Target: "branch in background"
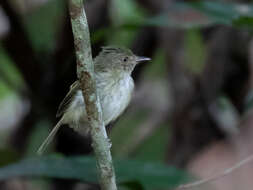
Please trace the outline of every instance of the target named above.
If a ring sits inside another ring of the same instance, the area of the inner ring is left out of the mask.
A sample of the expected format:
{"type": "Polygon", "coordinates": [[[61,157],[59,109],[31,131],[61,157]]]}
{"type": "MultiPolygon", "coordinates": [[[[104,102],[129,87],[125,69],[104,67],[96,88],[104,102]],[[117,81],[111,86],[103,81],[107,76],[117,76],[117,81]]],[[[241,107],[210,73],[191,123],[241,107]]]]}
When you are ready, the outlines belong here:
{"type": "Polygon", "coordinates": [[[217,180],[230,174],[244,165],[249,163],[253,161],[253,155],[251,155],[249,156],[243,160],[242,160],[234,165],[234,166],[225,170],[219,174],[218,174],[214,176],[212,176],[208,178],[191,183],[179,186],[177,189],[186,189],[190,188],[195,187],[206,184],[207,183],[217,180]]]}
{"type": "Polygon", "coordinates": [[[95,154],[97,161],[97,165],[99,170],[100,180],[102,190],[117,190],[115,179],[115,175],[110,151],[110,145],[102,118],[102,112],[99,98],[96,91],[96,86],[94,72],[94,67],[92,59],[90,43],[90,37],[89,32],[88,25],[85,12],[83,6],[83,0],[69,0],[69,7],[75,46],[77,63],[77,72],[78,78],[80,82],[83,95],[85,101],[86,109],[91,129],[92,145],[94,149],[95,154]]]}

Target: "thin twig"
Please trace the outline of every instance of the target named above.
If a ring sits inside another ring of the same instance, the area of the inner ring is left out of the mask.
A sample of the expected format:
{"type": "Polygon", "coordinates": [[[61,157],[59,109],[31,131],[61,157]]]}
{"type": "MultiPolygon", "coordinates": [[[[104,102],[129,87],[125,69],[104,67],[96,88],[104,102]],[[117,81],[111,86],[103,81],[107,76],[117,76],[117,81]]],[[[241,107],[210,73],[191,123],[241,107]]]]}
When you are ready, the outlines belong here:
{"type": "Polygon", "coordinates": [[[219,179],[226,176],[234,171],[238,169],[242,166],[249,163],[249,162],[253,161],[253,155],[251,155],[246,158],[247,159],[242,160],[234,165],[234,166],[227,169],[222,172],[221,173],[211,177],[191,183],[179,186],[177,189],[186,189],[202,185],[219,179]]]}
{"type": "Polygon", "coordinates": [[[97,165],[99,172],[100,185],[102,190],[117,190],[115,179],[115,175],[110,150],[111,145],[107,136],[107,135],[102,117],[102,112],[99,98],[96,89],[96,84],[94,74],[94,67],[92,59],[89,30],[85,12],[83,5],[83,0],[69,0],[69,7],[75,46],[76,54],[77,68],[77,72],[78,78],[80,82],[83,95],[85,102],[86,110],[91,128],[91,132],[92,144],[95,154],[97,161],[97,165]]]}

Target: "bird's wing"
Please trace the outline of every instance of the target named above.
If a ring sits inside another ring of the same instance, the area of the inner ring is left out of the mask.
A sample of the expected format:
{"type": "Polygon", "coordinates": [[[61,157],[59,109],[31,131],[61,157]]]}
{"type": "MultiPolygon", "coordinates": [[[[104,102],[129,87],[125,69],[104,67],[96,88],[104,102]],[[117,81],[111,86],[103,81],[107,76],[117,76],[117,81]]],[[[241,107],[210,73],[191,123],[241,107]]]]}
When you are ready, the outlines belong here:
{"type": "Polygon", "coordinates": [[[63,100],[60,104],[58,110],[56,114],[56,117],[59,117],[65,113],[66,109],[68,109],[68,107],[72,101],[74,97],[75,96],[77,91],[80,89],[80,85],[78,81],[76,81],[70,86],[70,90],[69,91],[63,100]]]}

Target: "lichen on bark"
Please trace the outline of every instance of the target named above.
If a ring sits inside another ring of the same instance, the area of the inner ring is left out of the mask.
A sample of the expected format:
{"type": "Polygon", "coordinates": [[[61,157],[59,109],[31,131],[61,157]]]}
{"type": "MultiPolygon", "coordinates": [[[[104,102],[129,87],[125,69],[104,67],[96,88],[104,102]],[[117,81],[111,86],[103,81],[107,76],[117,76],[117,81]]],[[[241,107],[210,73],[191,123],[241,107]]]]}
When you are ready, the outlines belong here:
{"type": "Polygon", "coordinates": [[[99,176],[101,188],[103,190],[117,190],[114,171],[110,149],[111,145],[108,138],[102,118],[102,111],[99,98],[96,89],[96,84],[94,74],[94,67],[92,59],[89,30],[86,16],[85,11],[83,5],[84,5],[83,0],[69,0],[69,10],[70,14],[76,54],[77,68],[77,75],[80,82],[83,95],[85,101],[86,109],[91,129],[92,145],[96,156],[99,176]]]}

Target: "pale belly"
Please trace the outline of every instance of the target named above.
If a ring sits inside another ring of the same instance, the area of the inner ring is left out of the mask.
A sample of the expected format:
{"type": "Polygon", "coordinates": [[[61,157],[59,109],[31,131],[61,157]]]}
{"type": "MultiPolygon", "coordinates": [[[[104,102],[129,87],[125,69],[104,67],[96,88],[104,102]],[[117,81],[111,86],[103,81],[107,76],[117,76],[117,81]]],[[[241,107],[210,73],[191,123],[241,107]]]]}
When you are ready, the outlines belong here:
{"type": "MultiPolygon", "coordinates": [[[[98,93],[100,100],[102,111],[104,123],[106,125],[113,121],[125,110],[128,105],[129,104],[134,87],[134,85],[133,81],[131,77],[126,78],[128,79],[121,80],[115,85],[109,87],[110,90],[108,90],[108,85],[103,85],[105,84],[101,83],[98,86],[98,93]],[[105,91],[108,93],[100,93],[105,91]],[[102,94],[106,94],[107,95],[102,95],[102,94]]],[[[81,124],[82,125],[87,124],[87,116],[84,104],[84,102],[81,90],[80,89],[77,93],[68,110],[64,115],[66,123],[67,123],[73,128],[79,128],[81,124]]]]}
{"type": "MultiPolygon", "coordinates": [[[[122,80],[114,87],[104,96],[102,96],[100,95],[100,99],[103,113],[103,117],[105,125],[106,125],[118,118],[119,115],[121,115],[128,105],[130,101],[134,86],[132,78],[128,77],[130,78],[127,80],[122,80]]],[[[100,92],[98,93],[101,94],[100,92]]]]}

